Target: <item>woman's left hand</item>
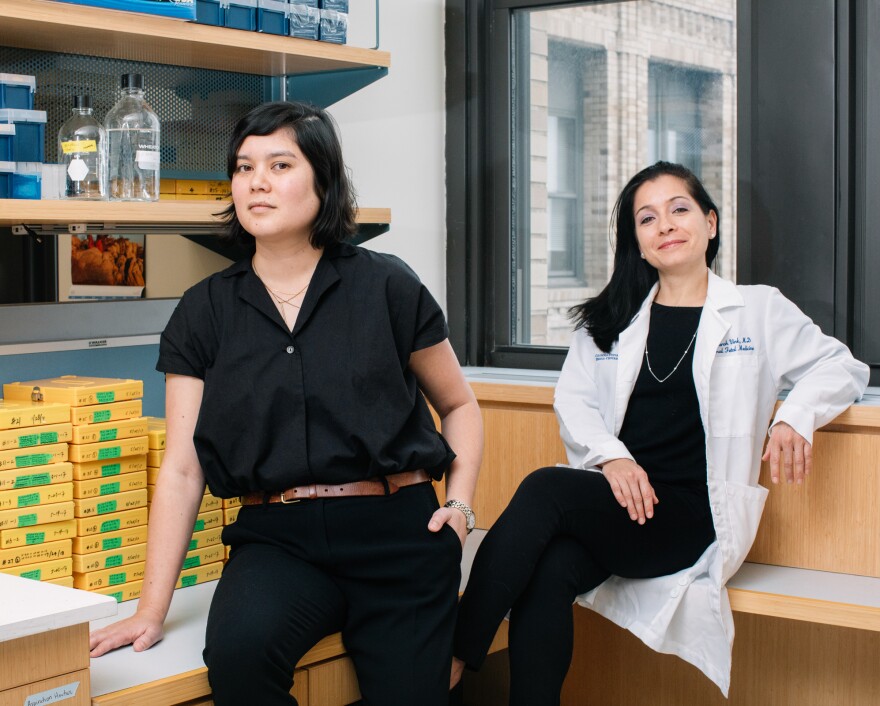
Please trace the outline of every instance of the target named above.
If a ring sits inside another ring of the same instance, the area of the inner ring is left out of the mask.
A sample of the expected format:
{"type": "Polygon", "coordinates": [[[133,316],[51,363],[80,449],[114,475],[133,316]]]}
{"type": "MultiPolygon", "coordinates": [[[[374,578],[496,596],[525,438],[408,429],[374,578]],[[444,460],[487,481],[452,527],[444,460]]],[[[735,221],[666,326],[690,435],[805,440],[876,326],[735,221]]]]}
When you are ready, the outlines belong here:
{"type": "Polygon", "coordinates": [[[787,423],[781,422],[773,425],[762,460],[770,462],[771,481],[775,484],[780,481],[780,466],[783,472],[786,482],[790,483],[795,481],[799,484],[810,474],[812,467],[812,451],[811,444],[787,423]]]}
{"type": "Polygon", "coordinates": [[[435,511],[428,525],[428,529],[432,532],[439,532],[444,524],[450,525],[455,531],[458,536],[463,549],[467,536],[466,519],[463,513],[458,509],[442,507],[435,511]]]}

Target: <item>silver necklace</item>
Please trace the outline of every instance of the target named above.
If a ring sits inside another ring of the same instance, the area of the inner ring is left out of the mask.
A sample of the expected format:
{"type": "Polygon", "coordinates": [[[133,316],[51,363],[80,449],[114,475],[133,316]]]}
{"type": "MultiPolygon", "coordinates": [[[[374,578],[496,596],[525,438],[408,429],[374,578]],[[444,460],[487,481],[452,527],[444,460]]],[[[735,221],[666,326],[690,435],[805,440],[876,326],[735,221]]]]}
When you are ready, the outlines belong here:
{"type": "Polygon", "coordinates": [[[698,328],[694,333],[684,352],[679,360],[668,375],[659,379],[652,369],[650,363],[647,344],[645,354],[646,362],[649,372],[656,381],[661,384],[670,378],[676,371],[687,355],[687,354],[694,342],[698,331],[698,328]]]}

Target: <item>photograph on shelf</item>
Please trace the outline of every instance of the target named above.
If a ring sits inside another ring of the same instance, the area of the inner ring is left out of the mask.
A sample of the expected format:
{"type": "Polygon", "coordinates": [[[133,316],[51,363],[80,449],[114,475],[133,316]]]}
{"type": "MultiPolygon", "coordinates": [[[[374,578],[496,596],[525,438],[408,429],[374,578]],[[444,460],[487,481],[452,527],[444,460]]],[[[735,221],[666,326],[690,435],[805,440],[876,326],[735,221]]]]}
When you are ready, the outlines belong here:
{"type": "Polygon", "coordinates": [[[145,283],[145,236],[141,234],[136,235],[108,234],[75,234],[59,237],[59,275],[58,292],[60,301],[91,299],[134,299],[143,297],[145,283]]]}

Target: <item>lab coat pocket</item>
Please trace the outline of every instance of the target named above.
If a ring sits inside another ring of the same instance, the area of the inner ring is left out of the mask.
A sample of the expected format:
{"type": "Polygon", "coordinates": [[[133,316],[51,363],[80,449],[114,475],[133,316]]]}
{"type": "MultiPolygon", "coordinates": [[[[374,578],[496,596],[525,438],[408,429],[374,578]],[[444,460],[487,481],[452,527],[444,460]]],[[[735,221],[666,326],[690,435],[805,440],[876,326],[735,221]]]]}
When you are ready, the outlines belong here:
{"type": "Polygon", "coordinates": [[[728,530],[731,541],[728,550],[723,552],[724,559],[722,582],[725,583],[739,568],[747,556],[756,535],[766,499],[769,491],[762,486],[754,486],[726,481],[725,486],[728,530]]]}
{"type": "Polygon", "coordinates": [[[747,436],[754,433],[755,419],[755,412],[758,400],[758,374],[759,368],[756,355],[747,353],[717,356],[712,365],[710,381],[709,422],[709,435],[717,437],[728,437],[747,436]]]}

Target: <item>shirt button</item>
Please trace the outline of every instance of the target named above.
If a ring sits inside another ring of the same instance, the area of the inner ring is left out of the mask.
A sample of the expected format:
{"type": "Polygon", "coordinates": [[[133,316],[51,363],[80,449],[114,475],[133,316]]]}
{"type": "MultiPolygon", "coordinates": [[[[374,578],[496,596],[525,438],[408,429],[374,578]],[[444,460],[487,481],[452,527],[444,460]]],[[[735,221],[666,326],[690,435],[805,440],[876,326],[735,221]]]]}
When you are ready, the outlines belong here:
{"type": "Polygon", "coordinates": [[[677,588],[673,588],[670,592],[671,597],[675,598],[676,597],[679,595],[679,591],[677,588]]]}
{"type": "Polygon", "coordinates": [[[286,348],[286,352],[289,354],[290,354],[294,353],[295,350],[294,346],[289,346],[286,348]]]}

